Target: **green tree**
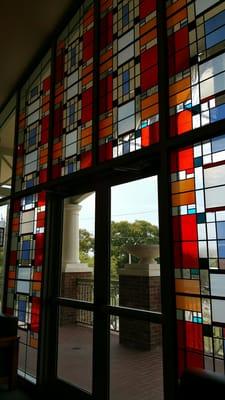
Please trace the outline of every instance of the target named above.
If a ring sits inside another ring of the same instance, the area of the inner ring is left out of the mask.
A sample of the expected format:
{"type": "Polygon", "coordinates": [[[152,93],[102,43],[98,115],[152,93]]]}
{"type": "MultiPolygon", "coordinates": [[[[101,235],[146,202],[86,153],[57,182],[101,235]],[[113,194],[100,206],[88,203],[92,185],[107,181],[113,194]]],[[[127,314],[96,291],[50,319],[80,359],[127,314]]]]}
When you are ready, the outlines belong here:
{"type": "MultiPolygon", "coordinates": [[[[111,257],[113,257],[113,263],[111,263],[112,271],[114,276],[118,275],[117,274],[117,270],[125,265],[128,261],[128,253],[126,250],[126,245],[149,244],[155,244],[159,243],[159,230],[157,226],[153,225],[149,222],[141,220],[136,220],[135,222],[131,223],[127,221],[123,221],[117,222],[112,221],[111,228],[111,257]]],[[[137,259],[134,256],[134,261],[137,261],[137,259]]]]}
{"type": "MultiPolygon", "coordinates": [[[[159,243],[159,231],[157,226],[153,225],[149,222],[141,220],[136,220],[135,222],[131,223],[127,221],[123,221],[117,222],[112,221],[111,226],[111,278],[116,279],[118,275],[117,271],[127,263],[128,263],[128,253],[126,250],[126,245],[147,244],[155,244],[159,243]]],[[[90,266],[93,266],[94,262],[94,239],[92,235],[85,229],[80,229],[80,258],[81,262],[86,263],[90,266]]],[[[133,261],[138,261],[136,260],[134,256],[133,261]]]]}
{"type": "Polygon", "coordinates": [[[80,250],[80,259],[81,263],[85,263],[89,265],[90,267],[94,265],[94,238],[91,234],[90,232],[89,232],[85,229],[81,229],[79,230],[80,250]]]}

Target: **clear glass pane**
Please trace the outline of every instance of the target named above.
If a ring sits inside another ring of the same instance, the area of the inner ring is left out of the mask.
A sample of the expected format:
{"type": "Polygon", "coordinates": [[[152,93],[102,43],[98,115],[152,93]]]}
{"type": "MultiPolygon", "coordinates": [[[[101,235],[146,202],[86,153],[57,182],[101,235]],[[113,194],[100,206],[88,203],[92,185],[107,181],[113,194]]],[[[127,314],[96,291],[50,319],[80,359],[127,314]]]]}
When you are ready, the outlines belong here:
{"type": "Polygon", "coordinates": [[[161,311],[160,276],[159,243],[158,204],[158,197],[157,176],[147,178],[112,187],[111,192],[111,281],[110,304],[114,306],[120,306],[157,311],[161,311]]]}
{"type": "Polygon", "coordinates": [[[64,202],[63,240],[62,257],[61,290],[60,294],[64,297],[90,302],[93,302],[94,284],[93,278],[94,274],[94,250],[95,240],[94,236],[95,232],[95,193],[89,193],[68,198],[64,202]]]}
{"type": "Polygon", "coordinates": [[[120,330],[117,332],[111,330],[110,341],[110,400],[122,400],[126,399],[133,400],[147,400],[151,399],[158,400],[163,400],[163,372],[162,349],[162,337],[160,325],[150,323],[146,321],[128,319],[123,317],[116,317],[119,322],[120,330]]]}
{"type": "Polygon", "coordinates": [[[59,312],[58,350],[58,377],[63,380],[71,384],[79,387],[90,392],[92,391],[92,360],[93,338],[93,313],[89,311],[66,307],[60,307],[59,312]]]}

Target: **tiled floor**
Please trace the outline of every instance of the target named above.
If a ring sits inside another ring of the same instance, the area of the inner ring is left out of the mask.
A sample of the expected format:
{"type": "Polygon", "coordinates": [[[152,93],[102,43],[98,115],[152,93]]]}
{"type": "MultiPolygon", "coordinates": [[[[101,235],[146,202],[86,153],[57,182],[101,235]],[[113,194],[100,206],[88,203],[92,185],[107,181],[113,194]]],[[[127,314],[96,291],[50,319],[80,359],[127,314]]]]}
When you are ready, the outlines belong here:
{"type": "MultiPolygon", "coordinates": [[[[110,400],[163,400],[163,395],[162,358],[162,351],[160,346],[152,348],[151,351],[146,351],[128,348],[119,344],[119,333],[111,332],[111,360],[110,364],[111,370],[111,385],[110,400]]],[[[70,325],[60,328],[59,345],[59,362],[58,375],[65,380],[91,392],[92,368],[92,328],[70,325]]]]}
{"type": "MultiPolygon", "coordinates": [[[[162,360],[162,351],[161,346],[152,346],[151,350],[139,350],[135,348],[129,348],[119,343],[119,334],[111,330],[110,347],[110,400],[163,400],[163,383],[162,360]]],[[[93,331],[90,326],[82,326],[75,324],[60,326],[59,335],[58,364],[58,376],[64,380],[87,391],[91,392],[92,388],[92,353],[93,331]]],[[[29,362],[27,365],[29,372],[34,373],[36,361],[32,354],[29,354],[29,362]]],[[[24,366],[24,360],[23,347],[20,348],[20,361],[24,366]]]]}

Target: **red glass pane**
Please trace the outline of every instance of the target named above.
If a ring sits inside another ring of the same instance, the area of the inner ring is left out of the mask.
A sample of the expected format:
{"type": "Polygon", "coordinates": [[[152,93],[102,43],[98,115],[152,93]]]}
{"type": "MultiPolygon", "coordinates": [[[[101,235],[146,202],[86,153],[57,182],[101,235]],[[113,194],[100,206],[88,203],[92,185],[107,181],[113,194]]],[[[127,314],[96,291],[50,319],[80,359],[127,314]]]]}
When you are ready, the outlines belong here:
{"type": "Polygon", "coordinates": [[[181,134],[190,131],[192,128],[192,115],[191,111],[187,110],[180,112],[177,116],[177,134],[181,134]]]}
{"type": "Polygon", "coordinates": [[[52,170],[52,175],[53,179],[61,176],[61,167],[58,163],[57,165],[53,165],[52,170]]]}
{"type": "Polygon", "coordinates": [[[100,26],[100,50],[101,50],[107,46],[111,43],[112,43],[113,37],[113,31],[112,27],[113,23],[113,17],[112,12],[110,12],[101,19],[100,26]]]}
{"type": "Polygon", "coordinates": [[[64,76],[64,52],[62,49],[61,52],[56,58],[56,70],[55,75],[56,83],[58,83],[62,81],[64,76]]]}
{"type": "Polygon", "coordinates": [[[99,104],[99,112],[100,114],[112,109],[112,96],[113,82],[112,75],[110,75],[100,81],[99,90],[100,101],[99,104]]]}
{"type": "Polygon", "coordinates": [[[184,348],[185,346],[185,322],[181,320],[177,320],[177,333],[178,347],[180,348],[184,348]]]}
{"type": "Polygon", "coordinates": [[[144,18],[149,14],[156,10],[156,0],[142,0],[140,3],[140,18],[144,18]]]}
{"type": "Polygon", "coordinates": [[[37,227],[44,227],[45,223],[45,212],[43,211],[44,212],[39,212],[37,215],[37,227]]]}
{"type": "Polygon", "coordinates": [[[112,149],[112,142],[111,142],[104,144],[99,147],[99,158],[101,162],[104,161],[112,159],[113,152],[112,149]]]}
{"type": "Polygon", "coordinates": [[[183,242],[181,243],[182,253],[182,267],[185,268],[197,268],[199,267],[198,254],[198,246],[197,242],[183,242]]]}
{"type": "Polygon", "coordinates": [[[11,265],[15,266],[17,261],[17,251],[11,251],[10,254],[10,265],[11,265]]]}
{"type": "Polygon", "coordinates": [[[46,117],[42,118],[41,123],[41,144],[43,144],[47,143],[48,139],[49,120],[49,116],[44,116],[46,117]]]}
{"type": "Polygon", "coordinates": [[[186,148],[186,149],[171,153],[171,172],[177,172],[179,171],[192,169],[194,168],[193,153],[193,149],[191,148],[186,148]]]}
{"type": "Polygon", "coordinates": [[[38,194],[38,207],[45,206],[46,200],[46,194],[43,192],[42,192],[38,194]]]}
{"type": "Polygon", "coordinates": [[[91,151],[87,152],[81,153],[80,158],[80,168],[82,169],[90,167],[92,164],[92,152],[91,151]]]}
{"type": "Polygon", "coordinates": [[[156,85],[158,81],[158,66],[156,65],[145,71],[141,74],[141,87],[142,91],[146,91],[147,89],[156,85]]]}
{"type": "Polygon", "coordinates": [[[42,169],[41,171],[40,169],[39,176],[39,182],[42,183],[47,181],[47,169],[42,169]]]}
{"type": "Polygon", "coordinates": [[[189,352],[189,350],[186,354],[186,364],[187,368],[204,368],[204,359],[202,354],[200,354],[193,352],[189,352]]]}
{"type": "Polygon", "coordinates": [[[181,243],[179,242],[175,243],[173,245],[174,263],[175,268],[181,268],[182,264],[182,258],[181,247],[181,243]]]}
{"type": "Polygon", "coordinates": [[[203,351],[203,337],[202,324],[187,322],[185,323],[186,339],[186,347],[189,349],[193,349],[201,351],[203,351]]]}
{"type": "Polygon", "coordinates": [[[62,134],[63,124],[63,110],[62,106],[61,106],[56,109],[55,108],[54,115],[54,136],[57,137],[61,135],[62,134]]]}
{"type": "Polygon", "coordinates": [[[140,62],[141,64],[141,72],[142,72],[147,69],[151,66],[155,65],[157,62],[158,57],[157,46],[153,46],[153,47],[142,53],[141,56],[140,62]]]}
{"type": "Polygon", "coordinates": [[[83,37],[83,61],[88,61],[93,55],[93,43],[94,37],[93,32],[94,32],[92,28],[91,30],[90,30],[86,32],[85,33],[83,37]]]}
{"type": "Polygon", "coordinates": [[[44,79],[43,84],[43,91],[44,93],[50,90],[50,86],[51,80],[49,76],[48,78],[44,79]]]}
{"type": "MultiPolygon", "coordinates": [[[[179,216],[173,217],[173,221],[177,221],[176,223],[176,227],[178,230],[177,235],[175,240],[190,241],[196,241],[197,239],[197,230],[196,215],[182,215],[184,216],[179,216]]],[[[176,235],[176,233],[174,230],[174,234],[176,235]]]]}
{"type": "Polygon", "coordinates": [[[40,314],[40,299],[35,297],[33,297],[32,300],[31,321],[31,331],[36,332],[38,332],[39,328],[40,314]]]}

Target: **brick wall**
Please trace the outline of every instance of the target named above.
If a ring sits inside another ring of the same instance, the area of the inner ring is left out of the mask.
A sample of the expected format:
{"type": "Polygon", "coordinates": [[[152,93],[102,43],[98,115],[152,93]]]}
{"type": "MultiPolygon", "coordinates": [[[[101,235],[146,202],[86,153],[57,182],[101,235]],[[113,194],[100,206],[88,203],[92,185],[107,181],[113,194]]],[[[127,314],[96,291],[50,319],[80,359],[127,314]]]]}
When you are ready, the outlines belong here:
{"type": "MultiPolygon", "coordinates": [[[[120,305],[128,307],[156,311],[161,311],[160,282],[160,277],[126,276],[120,275],[119,280],[120,305]]],[[[122,317],[120,317],[120,343],[127,346],[144,350],[150,350],[152,346],[155,346],[161,344],[161,326],[156,324],[152,324],[147,321],[133,320],[122,317]]]]}

